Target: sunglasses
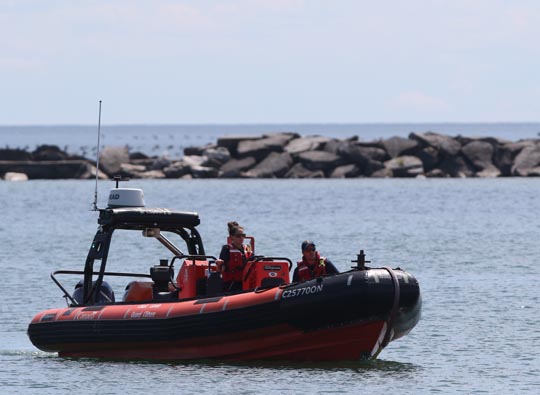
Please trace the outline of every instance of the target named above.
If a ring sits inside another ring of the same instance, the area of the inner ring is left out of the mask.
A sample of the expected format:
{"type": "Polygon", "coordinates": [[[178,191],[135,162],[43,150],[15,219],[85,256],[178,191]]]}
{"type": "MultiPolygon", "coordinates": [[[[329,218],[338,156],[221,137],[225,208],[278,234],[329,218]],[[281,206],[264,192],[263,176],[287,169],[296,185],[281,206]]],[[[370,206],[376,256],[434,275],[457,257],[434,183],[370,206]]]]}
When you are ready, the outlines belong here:
{"type": "Polygon", "coordinates": [[[245,238],[246,236],[246,234],[242,234],[244,233],[240,234],[235,234],[234,237],[240,237],[245,238]]]}
{"type": "Polygon", "coordinates": [[[316,248],[307,248],[306,251],[309,252],[315,252],[316,250],[316,248]]]}

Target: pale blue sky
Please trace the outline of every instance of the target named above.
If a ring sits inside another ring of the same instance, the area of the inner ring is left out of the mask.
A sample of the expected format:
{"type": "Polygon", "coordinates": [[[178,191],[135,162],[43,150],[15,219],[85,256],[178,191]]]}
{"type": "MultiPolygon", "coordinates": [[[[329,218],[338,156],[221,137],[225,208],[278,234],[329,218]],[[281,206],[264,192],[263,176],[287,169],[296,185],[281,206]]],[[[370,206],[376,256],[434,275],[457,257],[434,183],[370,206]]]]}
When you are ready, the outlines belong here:
{"type": "Polygon", "coordinates": [[[98,100],[103,99],[103,122],[109,124],[262,123],[474,122],[511,122],[540,121],[540,1],[464,0],[355,1],[247,0],[216,1],[114,0],[0,0],[0,125],[92,124],[97,121],[98,100]]]}

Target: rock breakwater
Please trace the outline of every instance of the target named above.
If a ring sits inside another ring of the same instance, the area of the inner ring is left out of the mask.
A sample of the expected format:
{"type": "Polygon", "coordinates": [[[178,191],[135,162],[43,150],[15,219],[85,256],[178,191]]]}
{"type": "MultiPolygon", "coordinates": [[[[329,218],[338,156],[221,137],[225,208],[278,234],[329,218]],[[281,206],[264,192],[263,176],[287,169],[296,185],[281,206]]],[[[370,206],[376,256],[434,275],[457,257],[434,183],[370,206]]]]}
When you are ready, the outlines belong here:
{"type": "MultiPolygon", "coordinates": [[[[117,175],[133,178],[314,178],[399,177],[510,177],[540,176],[540,139],[521,140],[516,142],[490,137],[478,137],[450,136],[433,132],[412,133],[407,137],[395,137],[366,142],[354,137],[346,139],[337,139],[320,136],[301,136],[296,133],[283,132],[254,136],[231,136],[219,138],[215,144],[185,148],[183,158],[149,157],[139,153],[130,153],[127,147],[105,147],[100,153],[99,178],[107,178],[117,175]]],[[[44,145],[32,152],[16,149],[0,149],[0,177],[7,179],[52,179],[67,178],[86,179],[95,177],[96,168],[95,162],[87,158],[70,155],[57,147],[44,145]]]]}

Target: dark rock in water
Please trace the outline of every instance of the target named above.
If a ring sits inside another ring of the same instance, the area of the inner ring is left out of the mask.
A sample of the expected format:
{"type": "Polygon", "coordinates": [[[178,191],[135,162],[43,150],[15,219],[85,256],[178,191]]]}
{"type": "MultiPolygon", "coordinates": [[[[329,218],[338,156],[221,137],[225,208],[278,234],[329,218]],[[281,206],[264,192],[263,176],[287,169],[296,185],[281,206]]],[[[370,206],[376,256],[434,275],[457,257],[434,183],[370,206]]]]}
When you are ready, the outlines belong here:
{"type": "Polygon", "coordinates": [[[426,173],[426,177],[431,178],[443,178],[448,177],[450,176],[441,170],[442,169],[435,168],[426,173]]]}
{"type": "Polygon", "coordinates": [[[271,137],[254,140],[241,141],[238,145],[237,150],[238,155],[240,158],[250,156],[254,157],[258,160],[265,158],[269,153],[274,152],[278,153],[283,152],[285,147],[291,136],[277,135],[271,137]]]}
{"type": "Polygon", "coordinates": [[[350,144],[350,142],[345,141],[341,140],[333,139],[324,144],[322,148],[324,151],[339,155],[340,150],[342,150],[350,144]]]}
{"type": "Polygon", "coordinates": [[[152,164],[149,168],[149,170],[161,170],[168,166],[170,166],[172,162],[169,158],[165,156],[161,156],[161,157],[156,158],[152,164]]]}
{"type": "Polygon", "coordinates": [[[370,176],[375,172],[383,168],[384,168],[383,161],[389,159],[389,157],[385,150],[377,147],[360,145],[356,142],[351,144],[340,146],[339,153],[345,160],[348,163],[356,164],[360,170],[361,174],[366,176],[370,176]]]}
{"type": "Polygon", "coordinates": [[[383,167],[372,172],[370,175],[371,178],[390,178],[394,176],[392,170],[383,166],[383,167]]]}
{"type": "Polygon", "coordinates": [[[39,161],[53,161],[66,160],[70,158],[68,154],[60,149],[58,146],[52,145],[42,145],[38,147],[32,153],[32,160],[39,161]]]}
{"type": "Polygon", "coordinates": [[[254,157],[247,157],[242,159],[231,159],[221,166],[219,170],[220,177],[225,178],[236,178],[240,177],[241,173],[246,171],[252,168],[257,163],[254,157]]]}
{"type": "Polygon", "coordinates": [[[457,155],[461,149],[461,145],[459,141],[449,136],[444,135],[431,132],[416,134],[418,133],[411,133],[409,136],[410,139],[416,140],[425,146],[430,146],[435,148],[445,157],[451,157],[457,155]]]}
{"type": "Polygon", "coordinates": [[[349,164],[347,165],[339,166],[334,169],[330,175],[330,178],[347,178],[358,177],[361,173],[361,172],[358,166],[354,164],[349,164]]]}
{"type": "Polygon", "coordinates": [[[223,147],[215,147],[211,148],[203,150],[203,155],[207,157],[208,159],[207,165],[214,168],[218,169],[224,164],[230,160],[231,156],[227,148],[223,147]]]}
{"type": "Polygon", "coordinates": [[[467,163],[465,159],[461,156],[447,158],[441,162],[438,166],[445,176],[463,178],[467,177],[471,177],[474,175],[474,171],[467,163]]]}
{"type": "Polygon", "coordinates": [[[31,154],[24,150],[20,149],[15,149],[3,148],[5,149],[0,149],[0,161],[27,161],[32,159],[32,158],[31,154]]]}
{"type": "Polygon", "coordinates": [[[511,169],[511,174],[514,176],[540,176],[540,145],[532,143],[531,144],[522,149],[515,159],[514,164],[511,169]]]}
{"type": "Polygon", "coordinates": [[[477,176],[482,177],[497,177],[502,173],[493,165],[492,158],[494,154],[494,150],[493,145],[487,142],[479,141],[473,141],[462,147],[463,155],[473,166],[477,172],[477,176]]]}
{"type": "Polygon", "coordinates": [[[185,156],[202,156],[206,150],[218,147],[214,144],[207,144],[203,146],[195,146],[185,147],[183,151],[185,156]]]}
{"type": "Polygon", "coordinates": [[[141,178],[140,174],[146,171],[146,166],[140,165],[136,165],[128,163],[123,163],[120,170],[119,175],[123,177],[134,178],[141,178]]]}
{"type": "Polygon", "coordinates": [[[224,137],[218,138],[217,142],[217,146],[223,147],[227,148],[233,157],[235,157],[238,155],[237,148],[241,141],[259,140],[262,137],[258,136],[226,136],[224,137]]]}
{"type": "Polygon", "coordinates": [[[319,150],[327,143],[331,141],[331,139],[326,137],[318,136],[308,136],[306,137],[301,137],[294,139],[287,144],[284,149],[287,152],[294,155],[302,153],[302,152],[319,150]]]}
{"type": "Polygon", "coordinates": [[[415,156],[416,156],[422,161],[424,169],[429,172],[436,167],[439,162],[439,151],[433,147],[429,146],[419,151],[415,156]]]}
{"type": "Polygon", "coordinates": [[[122,163],[129,163],[129,155],[127,147],[122,147],[108,146],[103,149],[100,153],[100,162],[99,160],[100,169],[110,176],[114,176],[120,172],[122,163]]]}
{"type": "Polygon", "coordinates": [[[172,163],[168,166],[164,168],[162,170],[166,178],[179,178],[184,176],[187,174],[191,174],[191,170],[190,166],[185,163],[185,162],[181,160],[182,161],[177,161],[172,163]]]}
{"type": "Polygon", "coordinates": [[[265,159],[250,170],[245,173],[244,172],[244,176],[250,178],[266,178],[283,177],[287,172],[293,163],[292,156],[288,153],[281,153],[271,152],[265,159]]]}
{"type": "Polygon", "coordinates": [[[384,149],[378,147],[361,145],[361,143],[350,143],[350,144],[339,146],[338,154],[342,156],[349,162],[355,163],[365,167],[371,159],[372,161],[382,162],[390,158],[387,153],[384,149]]]}
{"type": "Polygon", "coordinates": [[[307,151],[299,154],[298,157],[298,161],[306,168],[313,171],[321,170],[327,173],[331,172],[334,168],[340,165],[344,162],[340,156],[324,151],[307,151]]]}
{"type": "Polygon", "coordinates": [[[206,156],[188,155],[190,156],[183,156],[182,161],[186,164],[190,166],[206,166],[208,160],[206,156]]]}
{"type": "Polygon", "coordinates": [[[325,176],[324,172],[320,170],[314,171],[307,169],[300,163],[296,163],[285,175],[285,178],[290,178],[294,179],[303,178],[324,178],[325,176]]]}
{"type": "Polygon", "coordinates": [[[149,158],[146,154],[139,152],[134,152],[129,154],[130,163],[133,163],[134,160],[145,160],[149,158]]]}
{"type": "Polygon", "coordinates": [[[391,159],[402,155],[406,155],[412,153],[419,145],[418,141],[401,137],[395,136],[381,142],[383,146],[391,159]]]}
{"type": "Polygon", "coordinates": [[[266,138],[275,138],[284,139],[287,143],[294,139],[301,137],[298,133],[292,132],[275,132],[273,133],[266,133],[261,137],[266,138]]]}
{"type": "Polygon", "coordinates": [[[424,173],[423,165],[421,160],[414,156],[401,156],[384,162],[385,168],[392,171],[392,175],[395,177],[415,177],[424,173]]]}
{"type": "Polygon", "coordinates": [[[191,166],[190,171],[193,178],[215,178],[217,177],[219,173],[217,169],[211,167],[194,165],[196,166],[191,166]]]}
{"type": "Polygon", "coordinates": [[[65,161],[0,161],[0,174],[4,174],[8,172],[25,173],[29,179],[79,179],[88,173],[89,166],[91,166],[87,160],[67,160],[65,161]]]}
{"type": "Polygon", "coordinates": [[[163,171],[159,170],[150,170],[138,174],[138,178],[145,179],[161,179],[166,177],[163,171]]]}

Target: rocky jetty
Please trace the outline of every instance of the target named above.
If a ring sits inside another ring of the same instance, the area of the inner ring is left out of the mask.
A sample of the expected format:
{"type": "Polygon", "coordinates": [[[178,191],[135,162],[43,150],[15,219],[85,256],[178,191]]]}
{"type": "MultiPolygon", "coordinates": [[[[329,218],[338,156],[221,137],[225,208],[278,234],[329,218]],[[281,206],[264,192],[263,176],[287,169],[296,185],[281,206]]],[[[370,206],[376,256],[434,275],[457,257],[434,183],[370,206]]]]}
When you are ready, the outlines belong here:
{"type": "MultiPolygon", "coordinates": [[[[100,152],[99,178],[109,178],[115,175],[133,178],[326,178],[385,177],[509,177],[540,176],[540,139],[522,140],[515,142],[489,137],[476,138],[459,136],[454,137],[432,132],[410,134],[408,138],[396,137],[366,142],[354,137],[342,140],[319,136],[301,136],[297,133],[270,133],[262,136],[231,136],[219,138],[215,144],[185,148],[183,158],[148,157],[140,153],[130,153],[127,147],[106,147],[100,152]]],[[[0,149],[0,177],[7,180],[75,178],[80,179],[95,178],[96,163],[86,158],[70,155],[55,146],[41,146],[32,152],[16,149],[0,149]]]]}

